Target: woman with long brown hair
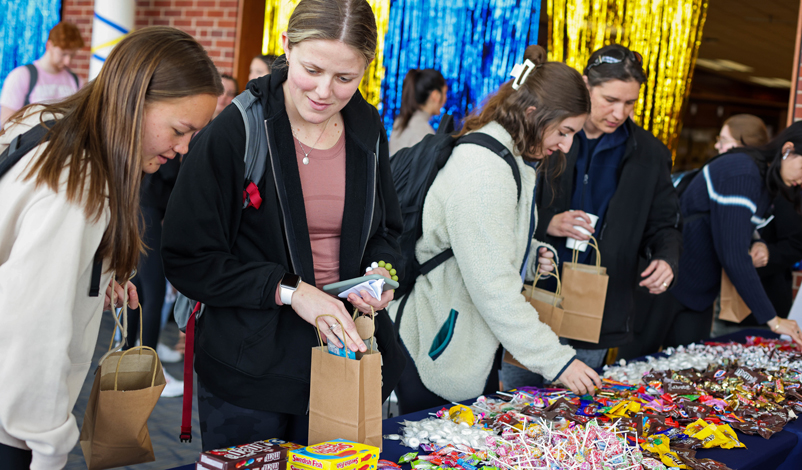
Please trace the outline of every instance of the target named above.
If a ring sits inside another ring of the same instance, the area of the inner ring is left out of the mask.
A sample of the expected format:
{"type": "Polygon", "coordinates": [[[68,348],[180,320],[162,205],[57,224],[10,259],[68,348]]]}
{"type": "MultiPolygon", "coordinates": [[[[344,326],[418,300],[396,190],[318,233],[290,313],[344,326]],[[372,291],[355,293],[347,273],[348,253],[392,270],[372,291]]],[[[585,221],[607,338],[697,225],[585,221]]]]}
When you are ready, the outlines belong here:
{"type": "Polygon", "coordinates": [[[131,33],[113,49],[97,78],[64,102],[25,107],[11,118],[0,134],[0,151],[6,150],[12,141],[38,125],[50,128],[41,143],[21,158],[0,180],[0,316],[0,354],[4,358],[0,372],[0,458],[8,468],[62,469],[79,436],[72,410],[90,366],[104,307],[109,308],[110,287],[105,298],[90,295],[95,259],[103,262],[98,287],[110,286],[114,278],[124,284],[136,266],[143,247],[138,226],[140,181],[143,173],[153,173],[165,162],[186,152],[191,134],[209,122],[222,87],[217,71],[205,51],[190,35],[171,28],[151,27],[131,33]]]}
{"type": "Polygon", "coordinates": [[[518,196],[511,166],[491,150],[472,144],[458,145],[428,191],[423,208],[421,237],[416,244],[416,257],[421,264],[450,248],[454,256],[419,278],[410,293],[390,305],[391,316],[396,318],[401,338],[410,358],[397,390],[401,414],[497,391],[499,346],[505,347],[522,365],[551,379],[558,379],[576,393],[586,393],[601,385],[598,375],[577,358],[572,347],[560,344],[557,336],[538,319],[538,314],[521,294],[524,278],[533,279],[538,263],[552,269],[551,255],[546,245],[532,239],[537,218],[534,197],[537,163],[554,159],[561,160],[571,147],[573,135],[581,129],[590,110],[590,98],[579,73],[564,64],[546,61],[545,49],[535,45],[527,47],[523,63],[514,70],[515,78],[505,84],[466,120],[460,135],[483,134],[494,139],[511,153],[520,174],[521,191],[518,196]],[[404,303],[402,321],[398,321],[398,311],[404,303]]]}

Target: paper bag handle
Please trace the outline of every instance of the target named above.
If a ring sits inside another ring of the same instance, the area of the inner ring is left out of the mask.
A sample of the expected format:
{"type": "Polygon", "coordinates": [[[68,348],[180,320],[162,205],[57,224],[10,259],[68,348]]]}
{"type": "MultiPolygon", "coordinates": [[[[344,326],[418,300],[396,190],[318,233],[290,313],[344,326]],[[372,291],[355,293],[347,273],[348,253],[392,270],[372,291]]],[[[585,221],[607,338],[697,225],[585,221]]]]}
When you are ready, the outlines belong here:
{"type": "Polygon", "coordinates": [[[341,340],[343,342],[343,346],[347,348],[347,343],[345,339],[346,334],[343,326],[339,319],[333,315],[327,314],[316,316],[315,321],[315,327],[318,334],[319,347],[323,347],[323,334],[319,327],[318,321],[323,317],[329,317],[334,319],[340,326],[344,336],[341,340]]]}
{"type": "Polygon", "coordinates": [[[557,288],[555,292],[556,295],[559,296],[561,295],[561,282],[556,266],[553,272],[541,273],[540,268],[540,264],[537,267],[537,272],[534,280],[533,287],[534,288],[538,281],[543,278],[552,277],[556,278],[557,284],[557,288]]]}
{"type": "Polygon", "coordinates": [[[118,385],[118,377],[120,364],[123,357],[130,352],[135,349],[139,350],[140,356],[143,349],[149,350],[153,353],[154,361],[153,372],[151,384],[151,387],[153,387],[155,383],[155,378],[158,367],[157,368],[158,360],[158,356],[155,350],[147,346],[136,346],[125,351],[119,356],[117,365],[115,373],[114,391],[117,391],[118,385]]]}
{"type": "MultiPolygon", "coordinates": [[[[588,246],[592,247],[596,250],[597,254],[596,259],[596,267],[600,274],[601,272],[601,262],[600,260],[601,256],[599,247],[598,242],[591,234],[590,239],[586,242],[588,246]]],[[[572,263],[577,264],[578,262],[578,251],[575,243],[575,247],[572,251],[572,263]]]]}
{"type": "MultiPolygon", "coordinates": [[[[127,339],[128,309],[127,286],[128,282],[138,273],[135,268],[128,278],[124,281],[123,288],[124,293],[122,311],[122,323],[114,311],[116,302],[115,295],[116,292],[114,288],[111,289],[111,309],[115,323],[115,327],[112,333],[108,350],[100,359],[99,364],[102,364],[106,357],[113,353],[121,350],[127,339]],[[122,340],[116,348],[113,348],[113,343],[118,327],[122,334],[122,340]]],[[[140,317],[139,326],[140,346],[142,343],[142,309],[141,304],[138,307],[140,317]]],[[[111,281],[114,282],[114,276],[111,281]]]]}

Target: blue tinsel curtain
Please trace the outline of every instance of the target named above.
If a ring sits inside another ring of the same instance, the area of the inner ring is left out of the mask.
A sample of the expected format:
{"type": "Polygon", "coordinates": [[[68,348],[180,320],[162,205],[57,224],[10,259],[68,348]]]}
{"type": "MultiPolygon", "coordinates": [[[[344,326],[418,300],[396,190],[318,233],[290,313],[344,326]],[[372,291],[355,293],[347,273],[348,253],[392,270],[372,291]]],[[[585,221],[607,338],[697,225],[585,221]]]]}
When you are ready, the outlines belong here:
{"type": "Polygon", "coordinates": [[[461,118],[508,79],[513,66],[522,61],[526,46],[537,42],[541,0],[391,0],[390,22],[385,42],[385,60],[386,74],[382,84],[382,115],[389,135],[395,117],[400,109],[403,80],[408,70],[415,68],[435,68],[443,74],[449,87],[445,110],[457,119],[461,118]]]}
{"type": "Polygon", "coordinates": [[[60,20],[61,0],[0,0],[0,45],[0,88],[11,70],[18,66],[30,63],[43,55],[45,51],[45,46],[49,32],[60,20]]]}

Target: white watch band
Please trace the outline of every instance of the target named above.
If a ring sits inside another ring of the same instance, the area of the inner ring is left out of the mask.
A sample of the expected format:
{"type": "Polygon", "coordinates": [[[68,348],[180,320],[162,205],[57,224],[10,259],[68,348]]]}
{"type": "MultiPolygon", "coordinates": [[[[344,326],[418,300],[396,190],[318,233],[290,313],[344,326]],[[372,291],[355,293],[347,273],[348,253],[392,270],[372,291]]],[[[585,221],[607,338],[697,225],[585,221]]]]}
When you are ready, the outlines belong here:
{"type": "Polygon", "coordinates": [[[296,289],[291,289],[280,285],[280,298],[281,302],[285,305],[291,305],[292,297],[296,289]]]}

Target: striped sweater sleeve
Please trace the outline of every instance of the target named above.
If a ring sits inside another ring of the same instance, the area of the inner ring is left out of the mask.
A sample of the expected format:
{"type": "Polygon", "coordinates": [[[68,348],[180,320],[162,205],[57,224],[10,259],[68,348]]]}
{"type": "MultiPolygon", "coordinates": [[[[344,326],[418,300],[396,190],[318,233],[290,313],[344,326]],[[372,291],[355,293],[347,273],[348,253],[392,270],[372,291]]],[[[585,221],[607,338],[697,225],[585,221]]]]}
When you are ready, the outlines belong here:
{"type": "Polygon", "coordinates": [[[775,310],[763,288],[756,269],[753,265],[749,252],[755,227],[764,222],[758,211],[758,203],[763,185],[757,174],[746,174],[724,178],[715,178],[707,166],[702,170],[710,200],[711,228],[715,250],[722,266],[746,304],[752,311],[758,322],[763,324],[776,316],[775,310]]]}

